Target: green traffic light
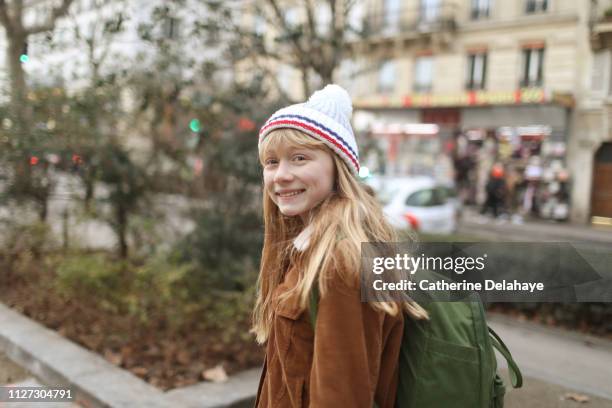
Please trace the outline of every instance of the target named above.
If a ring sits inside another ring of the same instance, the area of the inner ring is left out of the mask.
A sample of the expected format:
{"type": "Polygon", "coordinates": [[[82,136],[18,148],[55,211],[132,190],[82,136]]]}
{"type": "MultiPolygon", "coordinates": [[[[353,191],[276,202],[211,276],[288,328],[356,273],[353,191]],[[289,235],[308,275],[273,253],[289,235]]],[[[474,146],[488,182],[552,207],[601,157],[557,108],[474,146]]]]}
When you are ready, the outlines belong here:
{"type": "Polygon", "coordinates": [[[29,60],[29,56],[25,54],[21,54],[23,55],[20,55],[20,61],[23,63],[27,63],[29,60]]]}
{"type": "Polygon", "coordinates": [[[189,126],[192,132],[199,132],[201,128],[201,125],[199,120],[197,119],[192,119],[190,122],[189,126]]]}

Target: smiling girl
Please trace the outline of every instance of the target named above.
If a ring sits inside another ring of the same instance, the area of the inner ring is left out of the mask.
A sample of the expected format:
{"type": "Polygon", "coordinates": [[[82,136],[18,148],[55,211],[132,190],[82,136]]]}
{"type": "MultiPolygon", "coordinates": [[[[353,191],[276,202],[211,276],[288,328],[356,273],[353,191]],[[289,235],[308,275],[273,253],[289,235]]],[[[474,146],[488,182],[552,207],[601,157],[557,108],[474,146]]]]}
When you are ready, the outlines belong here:
{"type": "Polygon", "coordinates": [[[412,318],[424,318],[426,314],[422,308],[410,301],[400,303],[388,302],[362,303],[359,281],[361,241],[391,242],[396,240],[393,229],[384,220],[380,206],[358,181],[359,159],[357,146],[350,123],[352,108],[349,94],[337,85],[328,85],[322,90],[315,92],[306,103],[292,105],[276,112],[261,129],[259,136],[259,155],[263,170],[264,187],[263,202],[265,233],[253,328],[259,343],[266,343],[266,356],[257,396],[256,407],[370,407],[389,408],[394,406],[397,385],[398,359],[404,325],[403,310],[412,318]],[[309,302],[313,288],[319,292],[316,321],[311,321],[309,302]]]}

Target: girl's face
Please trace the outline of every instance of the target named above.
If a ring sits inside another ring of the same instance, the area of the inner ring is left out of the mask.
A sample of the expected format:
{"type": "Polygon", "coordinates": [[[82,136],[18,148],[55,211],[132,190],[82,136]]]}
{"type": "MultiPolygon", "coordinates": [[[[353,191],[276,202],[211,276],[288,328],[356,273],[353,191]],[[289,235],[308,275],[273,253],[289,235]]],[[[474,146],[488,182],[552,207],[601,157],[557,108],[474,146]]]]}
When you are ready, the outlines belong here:
{"type": "Polygon", "coordinates": [[[330,153],[320,149],[282,144],[269,151],[263,161],[264,188],[284,216],[301,216],[306,223],[309,212],[332,193],[334,182],[334,162],[330,153]]]}

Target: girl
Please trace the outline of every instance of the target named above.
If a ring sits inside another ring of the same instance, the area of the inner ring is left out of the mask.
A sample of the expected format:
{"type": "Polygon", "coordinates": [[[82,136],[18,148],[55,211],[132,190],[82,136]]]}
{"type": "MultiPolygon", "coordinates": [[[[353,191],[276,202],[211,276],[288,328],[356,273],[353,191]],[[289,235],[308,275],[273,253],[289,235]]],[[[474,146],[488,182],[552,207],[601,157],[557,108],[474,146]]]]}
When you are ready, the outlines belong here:
{"type": "Polygon", "coordinates": [[[350,98],[346,91],[337,85],[328,85],[322,90],[315,92],[306,103],[289,106],[276,112],[261,129],[259,139],[259,156],[263,168],[264,188],[263,203],[265,234],[253,329],[259,343],[267,342],[266,356],[255,407],[372,407],[374,403],[380,408],[394,407],[397,383],[398,357],[403,331],[403,309],[413,318],[426,318],[425,311],[413,302],[390,302],[362,303],[359,279],[361,241],[395,242],[394,232],[384,220],[380,206],[356,179],[359,169],[358,150],[350,124],[352,109],[350,98]],[[308,309],[310,292],[316,286],[320,294],[314,331],[308,309]]]}

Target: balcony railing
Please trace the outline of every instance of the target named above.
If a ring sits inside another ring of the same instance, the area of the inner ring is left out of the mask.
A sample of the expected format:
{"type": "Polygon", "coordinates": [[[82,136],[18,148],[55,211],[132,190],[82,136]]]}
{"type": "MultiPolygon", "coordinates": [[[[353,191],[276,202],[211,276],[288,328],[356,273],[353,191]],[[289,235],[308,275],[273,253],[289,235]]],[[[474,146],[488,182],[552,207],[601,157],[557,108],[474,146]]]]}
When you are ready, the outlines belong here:
{"type": "Polygon", "coordinates": [[[428,5],[424,4],[420,7],[408,9],[402,9],[396,12],[390,10],[386,12],[384,10],[378,13],[371,14],[366,17],[364,24],[366,33],[370,36],[376,36],[389,37],[407,34],[430,33],[430,32],[454,30],[456,27],[456,4],[443,2],[433,5],[428,5]]]}
{"type": "Polygon", "coordinates": [[[612,7],[604,9],[596,10],[592,12],[590,23],[591,37],[591,45],[594,50],[600,50],[606,48],[612,48],[612,7]]]}

